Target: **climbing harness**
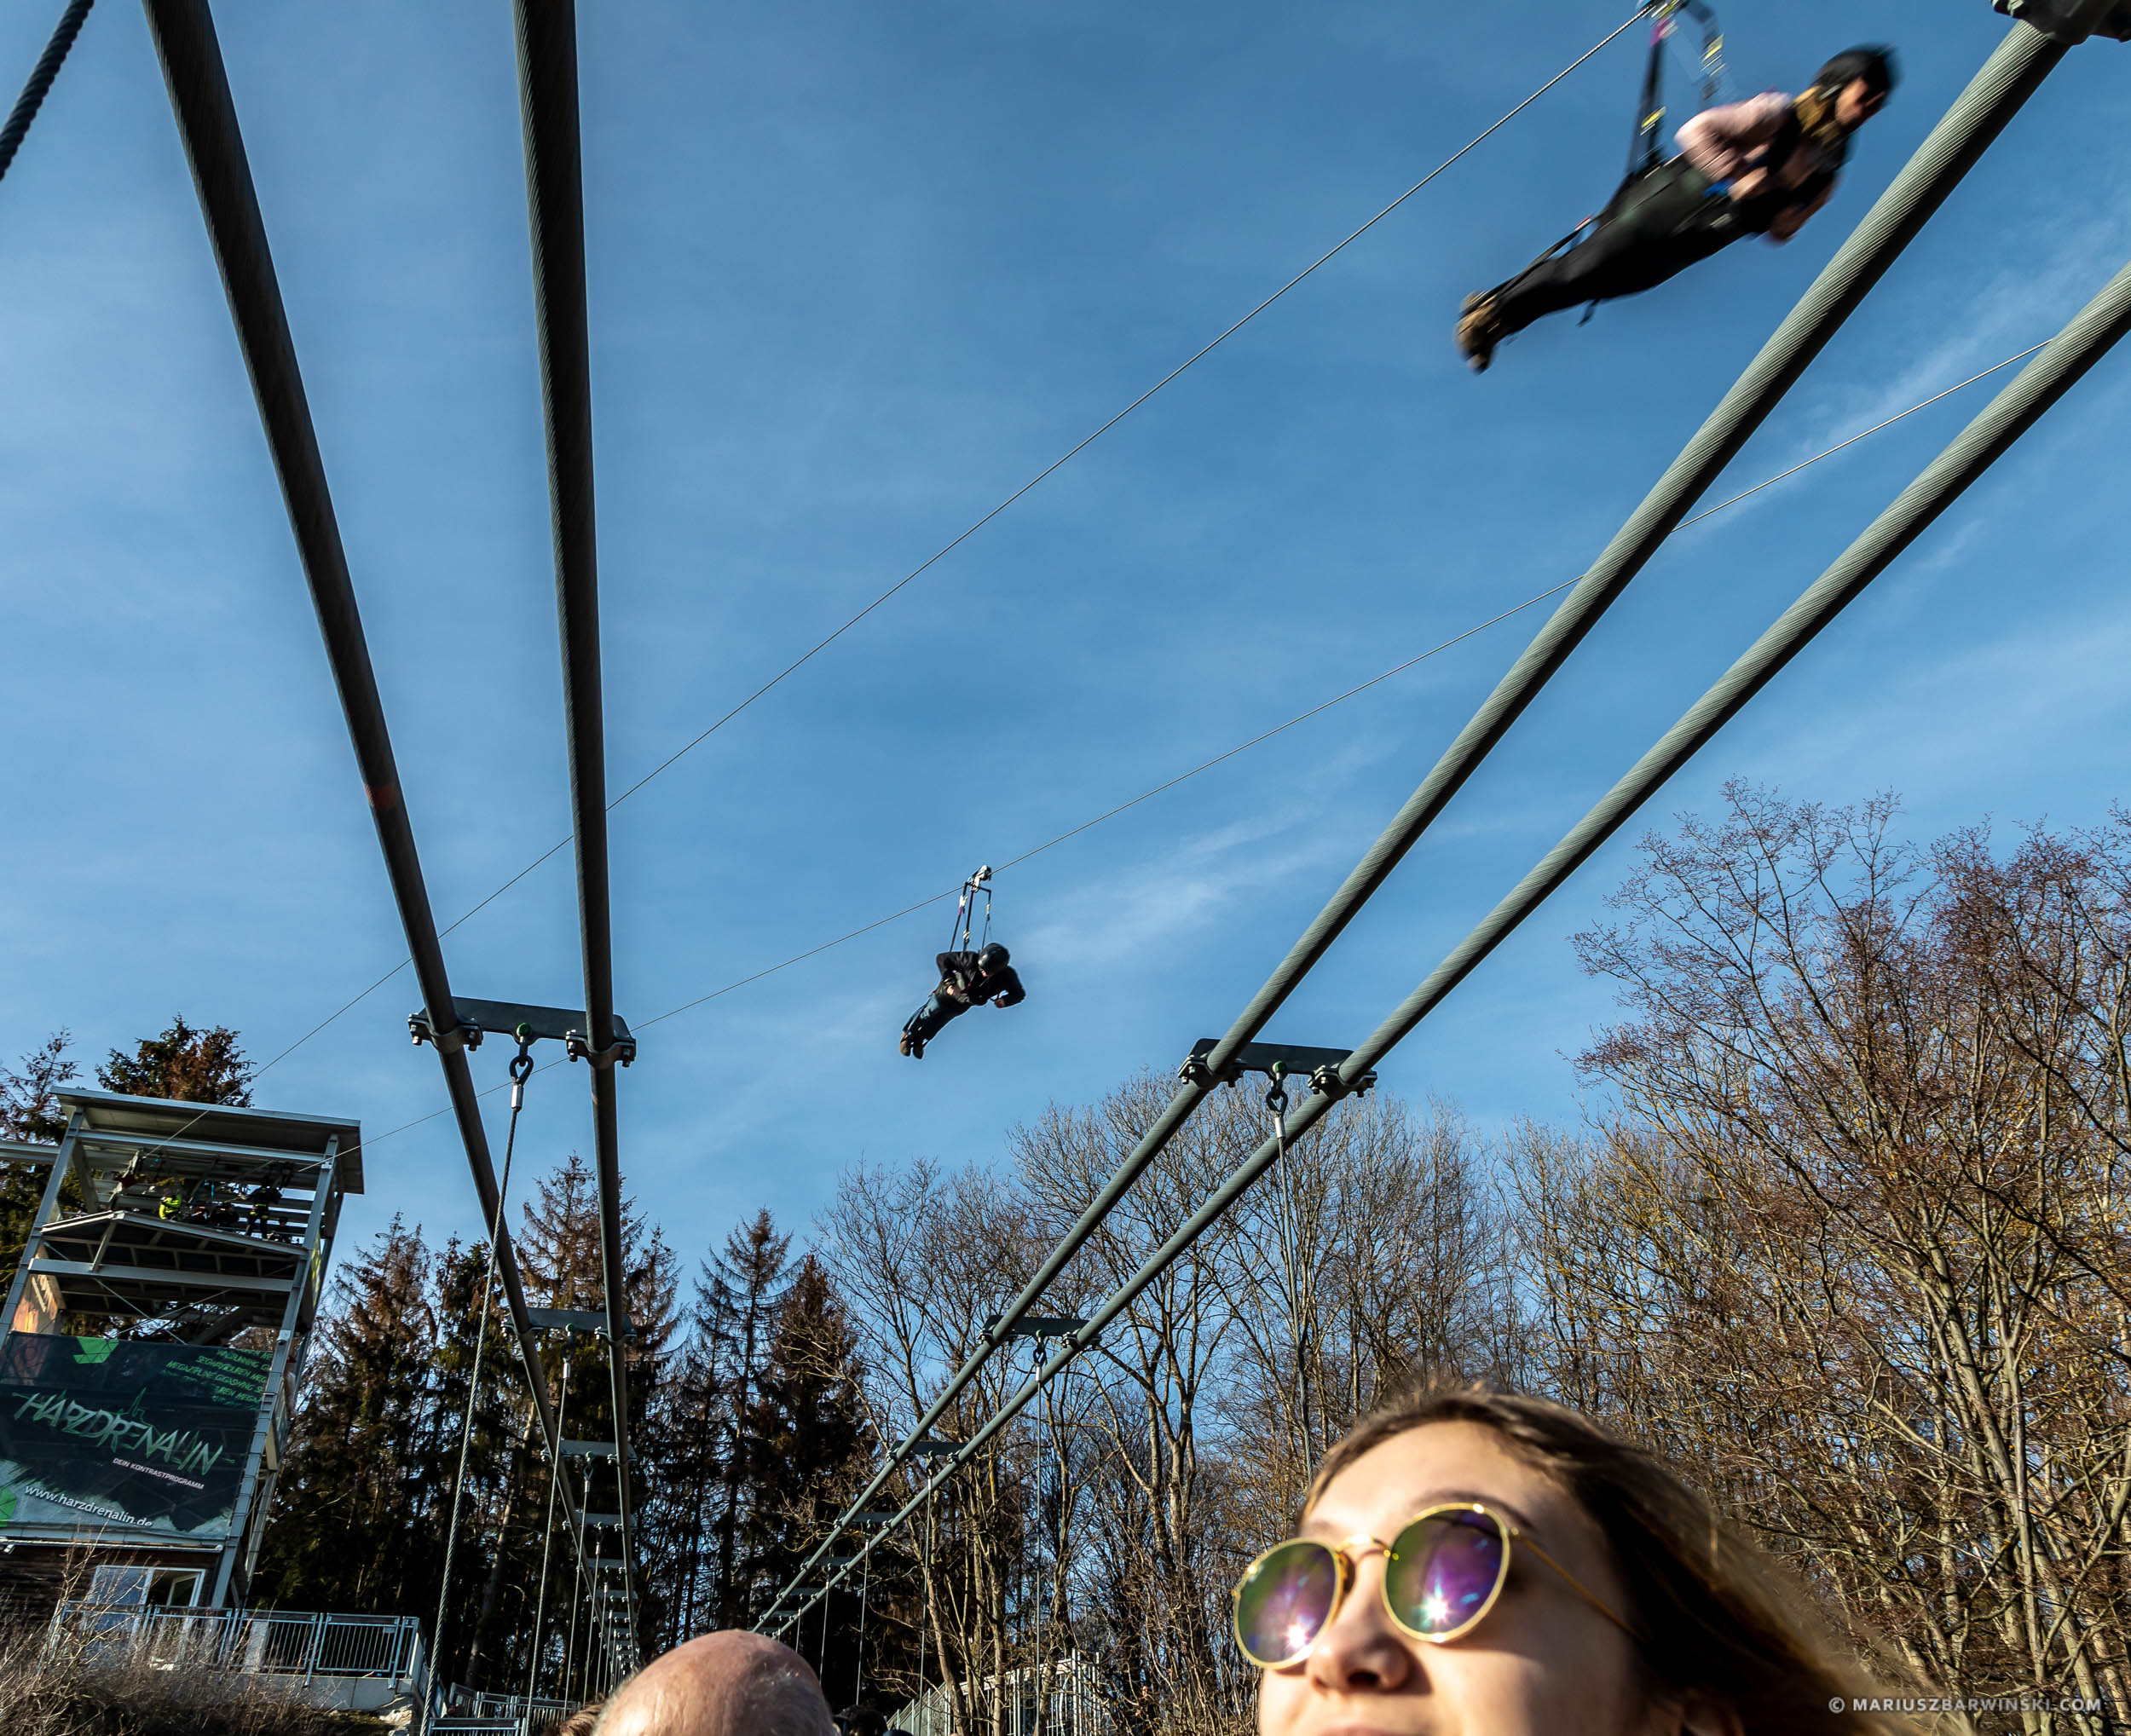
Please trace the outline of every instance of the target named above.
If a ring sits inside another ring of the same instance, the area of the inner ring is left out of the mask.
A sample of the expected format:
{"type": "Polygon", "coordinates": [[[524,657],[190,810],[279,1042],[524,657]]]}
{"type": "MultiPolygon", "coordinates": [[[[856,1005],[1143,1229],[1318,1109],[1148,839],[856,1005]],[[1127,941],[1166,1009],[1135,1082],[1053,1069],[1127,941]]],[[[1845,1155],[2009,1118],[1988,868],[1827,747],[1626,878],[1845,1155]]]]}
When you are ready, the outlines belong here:
{"type": "Polygon", "coordinates": [[[950,927],[949,951],[969,951],[977,897],[982,896],[984,913],[982,930],[977,943],[977,950],[988,943],[991,920],[992,869],[989,865],[982,865],[963,882],[954,921],[950,927]]]}
{"type": "Polygon", "coordinates": [[[1702,107],[1715,101],[1725,77],[1723,59],[1724,37],[1716,15],[1704,0],[1653,0],[1648,9],[1654,25],[1628,160],[1630,175],[1655,170],[1660,165],[1661,131],[1666,110],[1662,94],[1666,43],[1678,27],[1678,14],[1683,11],[1699,22],[1702,31],[1702,52],[1700,72],[1702,107]]]}
{"type": "MultiPolygon", "coordinates": [[[[505,1157],[499,1184],[483,1277],[477,1301],[476,1341],[470,1378],[448,1526],[435,1635],[434,1662],[440,1671],[444,1664],[443,1641],[456,1539],[481,1380],[487,1327],[517,1126],[524,1099],[524,1083],[534,1069],[530,1052],[534,1038],[531,1025],[521,1023],[513,1032],[519,1048],[508,1067],[511,1087],[511,1104],[505,1157]]],[[[430,1701],[425,1697],[418,1733],[424,1736],[430,1727],[430,1701]]]]}
{"type": "MultiPolygon", "coordinates": [[[[1625,194],[1665,166],[1661,148],[1662,125],[1667,112],[1662,95],[1666,45],[1678,27],[1677,15],[1683,11],[1702,25],[1703,45],[1700,72],[1701,107],[1707,107],[1720,94],[1725,76],[1723,56],[1724,38],[1717,17],[1704,0],[1650,0],[1645,9],[1653,20],[1650,46],[1631,139],[1626,181],[1601,212],[1586,215],[1568,233],[1544,250],[1510,281],[1558,257],[1581,240],[1593,226],[1617,215],[1625,194]]],[[[1590,323],[1598,304],[1596,299],[1586,307],[1579,325],[1590,323]]]]}
{"type": "Polygon", "coordinates": [[[1295,1405],[1306,1483],[1314,1474],[1314,1455],[1308,1404],[1307,1363],[1310,1336],[1304,1304],[1301,1216],[1294,1194],[1286,1129],[1285,1063],[1275,1059],[1269,1070],[1272,1084],[1265,1097],[1278,1149],[1277,1169],[1280,1185],[1276,1220],[1280,1240],[1284,1279],[1295,1358],[1295,1405]]]}

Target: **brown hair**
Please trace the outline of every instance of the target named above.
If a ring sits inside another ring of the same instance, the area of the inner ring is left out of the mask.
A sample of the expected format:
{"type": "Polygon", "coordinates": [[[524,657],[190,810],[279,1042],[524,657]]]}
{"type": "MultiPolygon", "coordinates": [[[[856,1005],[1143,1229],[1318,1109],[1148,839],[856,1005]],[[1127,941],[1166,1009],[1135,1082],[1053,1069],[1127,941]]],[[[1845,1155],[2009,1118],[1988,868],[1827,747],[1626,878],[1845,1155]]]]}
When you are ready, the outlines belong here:
{"type": "Polygon", "coordinates": [[[1926,1727],[1902,1716],[1851,1711],[1857,1699],[1915,1690],[1888,1687],[1829,1634],[1799,1587],[1762,1552],[1735,1534],[1701,1497],[1647,1451],[1617,1438],[1574,1410],[1545,1400],[1476,1388],[1424,1390],[1394,1400],[1365,1419],[1325,1455],[1303,1504],[1307,1514],[1331,1480],[1366,1452],[1396,1436],[1433,1423],[1460,1422],[1488,1428],[1510,1450],[1553,1478],[1599,1527],[1627,1594],[1651,1693],[1668,1703],[1700,1696],[1735,1710],[1746,1736],[1916,1736],[1926,1727]]]}

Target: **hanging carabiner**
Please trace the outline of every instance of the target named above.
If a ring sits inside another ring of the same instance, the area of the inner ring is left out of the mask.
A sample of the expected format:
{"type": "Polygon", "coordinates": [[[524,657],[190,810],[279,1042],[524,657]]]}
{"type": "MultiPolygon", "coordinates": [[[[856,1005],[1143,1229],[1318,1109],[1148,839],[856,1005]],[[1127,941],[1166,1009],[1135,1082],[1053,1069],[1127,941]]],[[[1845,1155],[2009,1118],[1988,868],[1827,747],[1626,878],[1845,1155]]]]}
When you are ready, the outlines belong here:
{"type": "Polygon", "coordinates": [[[511,1109],[514,1115],[522,1110],[525,1081],[534,1070],[534,1064],[530,1052],[534,1035],[529,1024],[522,1023],[516,1027],[513,1034],[518,1044],[518,1052],[507,1065],[511,1085],[511,1109]]]}

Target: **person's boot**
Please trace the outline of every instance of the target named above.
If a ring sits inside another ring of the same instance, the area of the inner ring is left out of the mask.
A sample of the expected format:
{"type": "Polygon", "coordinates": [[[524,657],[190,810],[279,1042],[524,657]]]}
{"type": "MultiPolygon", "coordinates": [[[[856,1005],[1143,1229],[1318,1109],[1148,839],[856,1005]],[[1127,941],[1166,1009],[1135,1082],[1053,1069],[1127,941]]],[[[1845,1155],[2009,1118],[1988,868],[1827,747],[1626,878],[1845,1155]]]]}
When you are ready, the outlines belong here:
{"type": "Polygon", "coordinates": [[[1485,372],[1491,364],[1495,349],[1504,335],[1499,319],[1495,293],[1491,291],[1468,296],[1462,303],[1460,318],[1456,327],[1456,342],[1475,372],[1485,372]]]}

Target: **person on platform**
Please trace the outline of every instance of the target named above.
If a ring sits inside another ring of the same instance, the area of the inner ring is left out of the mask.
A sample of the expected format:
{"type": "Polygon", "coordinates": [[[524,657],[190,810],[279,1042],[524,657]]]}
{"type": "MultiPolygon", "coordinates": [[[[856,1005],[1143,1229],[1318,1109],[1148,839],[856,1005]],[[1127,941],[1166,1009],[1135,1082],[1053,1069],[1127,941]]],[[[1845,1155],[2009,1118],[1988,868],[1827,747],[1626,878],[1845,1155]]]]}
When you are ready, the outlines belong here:
{"type": "Polygon", "coordinates": [[[1899,79],[1892,49],[1873,44],[1849,49],[1825,64],[1806,91],[1795,96],[1776,91],[1705,111],[1678,129],[1679,154],[1664,164],[1630,174],[1582,239],[1562,251],[1552,251],[1514,278],[1464,300],[1456,339],[1474,372],[1487,371],[1498,344],[1548,314],[1648,290],[1749,234],[1787,243],[1831,198],[1853,135],[1879,111],[1899,79]]]}
{"type": "Polygon", "coordinates": [[[975,951],[942,952],[935,957],[941,980],[929,999],[903,1027],[899,1053],[913,1058],[922,1058],[925,1047],[950,1021],[986,1001],[1001,1008],[1014,1006],[1025,998],[1025,988],[1010,965],[1008,948],[993,942],[975,951]]]}

